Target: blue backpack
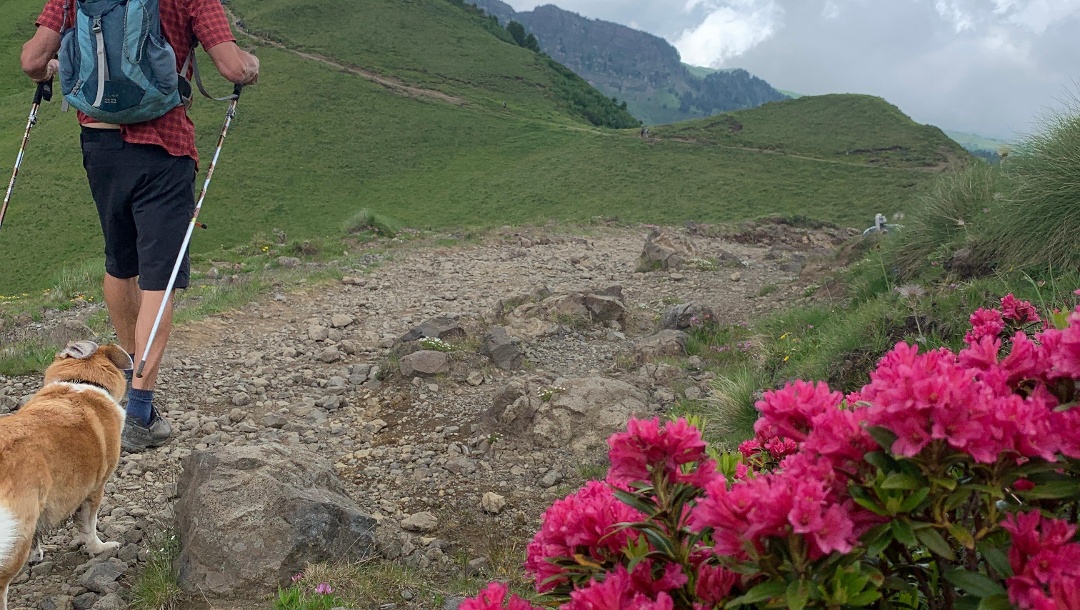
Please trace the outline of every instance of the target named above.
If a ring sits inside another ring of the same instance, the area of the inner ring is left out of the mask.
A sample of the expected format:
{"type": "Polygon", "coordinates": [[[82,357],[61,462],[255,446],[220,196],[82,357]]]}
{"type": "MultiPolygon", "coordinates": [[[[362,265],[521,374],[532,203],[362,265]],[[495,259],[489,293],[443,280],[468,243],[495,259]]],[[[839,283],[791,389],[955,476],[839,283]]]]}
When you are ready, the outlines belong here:
{"type": "MultiPolygon", "coordinates": [[[[60,85],[66,101],[84,113],[102,122],[121,124],[139,123],[160,117],[183,102],[178,85],[182,80],[177,73],[175,51],[162,36],[158,0],[75,0],[77,8],[75,23],[63,33],[60,54],[60,85]]],[[[184,80],[187,90],[185,97],[190,97],[190,86],[184,80]]]]}

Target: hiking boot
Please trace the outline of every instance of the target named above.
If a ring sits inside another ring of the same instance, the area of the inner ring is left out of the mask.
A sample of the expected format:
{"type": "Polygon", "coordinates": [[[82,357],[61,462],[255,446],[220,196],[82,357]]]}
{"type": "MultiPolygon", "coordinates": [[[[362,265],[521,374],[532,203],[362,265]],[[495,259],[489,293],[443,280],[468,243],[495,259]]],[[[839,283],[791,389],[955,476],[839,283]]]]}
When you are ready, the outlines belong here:
{"type": "Polygon", "coordinates": [[[121,440],[121,446],[123,450],[129,453],[139,452],[162,445],[170,438],[172,430],[171,424],[152,407],[152,418],[149,426],[144,426],[137,419],[129,417],[125,419],[121,440]]]}

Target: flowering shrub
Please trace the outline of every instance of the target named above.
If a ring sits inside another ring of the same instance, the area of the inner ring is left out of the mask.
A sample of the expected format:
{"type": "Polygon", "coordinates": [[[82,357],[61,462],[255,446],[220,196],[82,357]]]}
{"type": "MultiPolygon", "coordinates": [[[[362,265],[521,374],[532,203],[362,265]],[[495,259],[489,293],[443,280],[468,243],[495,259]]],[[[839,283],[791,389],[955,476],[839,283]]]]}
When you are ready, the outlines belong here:
{"type": "MultiPolygon", "coordinates": [[[[822,384],[798,381],[762,396],[755,438],[742,444],[737,453],[719,455],[706,446],[697,427],[687,421],[631,420],[626,431],[609,438],[611,466],[605,483],[594,481],[549,508],[529,549],[525,566],[544,605],[566,609],[781,608],[1080,609],[1080,543],[1076,539],[1080,481],[1080,310],[1041,318],[1035,308],[1008,295],[999,309],[975,311],[964,349],[957,354],[944,349],[924,352],[901,342],[881,360],[863,390],[846,396],[822,384]]],[[[528,609],[532,605],[495,584],[462,606],[465,610],[528,609]]]]}

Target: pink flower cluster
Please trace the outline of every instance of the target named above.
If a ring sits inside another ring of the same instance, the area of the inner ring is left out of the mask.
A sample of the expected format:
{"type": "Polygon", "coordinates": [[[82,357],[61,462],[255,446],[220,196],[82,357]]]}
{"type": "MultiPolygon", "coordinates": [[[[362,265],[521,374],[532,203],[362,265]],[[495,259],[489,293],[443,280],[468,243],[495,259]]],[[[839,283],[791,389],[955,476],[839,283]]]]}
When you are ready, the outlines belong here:
{"type": "Polygon", "coordinates": [[[744,458],[750,458],[756,455],[763,453],[776,460],[780,460],[798,451],[798,444],[792,439],[774,436],[770,438],[764,439],[757,437],[749,439],[739,445],[738,450],[744,458]]]}
{"type": "Polygon", "coordinates": [[[706,486],[706,496],[697,503],[691,514],[690,525],[696,529],[712,528],[716,555],[754,560],[766,553],[769,539],[787,539],[793,534],[800,535],[806,542],[807,558],[815,560],[834,551],[850,552],[869,521],[846,495],[846,487],[827,462],[813,459],[809,454],[800,454],[782,462],[781,470],[747,479],[729,486],[723,479],[714,480],[706,486]]]}
{"type": "Polygon", "coordinates": [[[593,579],[583,587],[570,592],[570,602],[563,606],[563,610],[620,610],[624,609],[645,610],[673,610],[674,602],[669,592],[686,584],[688,579],[677,564],[667,564],[657,579],[654,575],[653,563],[650,559],[639,563],[629,572],[622,564],[610,572],[600,581],[593,579]]]}
{"type": "Polygon", "coordinates": [[[700,485],[716,476],[716,463],[705,455],[706,445],[699,430],[682,418],[661,426],[659,418],[644,420],[634,418],[629,421],[627,432],[613,434],[608,441],[611,466],[607,478],[611,483],[626,484],[643,481],[655,481],[654,475],[662,477],[667,481],[700,485]]]}
{"type": "Polygon", "coordinates": [[[973,328],[965,335],[965,343],[974,344],[986,337],[1001,337],[1008,327],[1013,330],[1020,329],[1030,324],[1034,324],[1042,321],[1035,308],[1030,302],[1017,299],[1014,295],[1009,294],[1001,299],[1001,310],[980,308],[969,317],[973,328]]]}
{"type": "Polygon", "coordinates": [[[565,581],[563,569],[551,562],[549,558],[572,558],[579,555],[598,565],[614,564],[622,557],[622,550],[638,535],[616,526],[621,523],[641,521],[645,516],[615,498],[611,485],[597,481],[590,481],[579,491],[555,503],[545,511],[541,528],[527,548],[526,571],[535,578],[538,592],[549,591],[565,581]]]}
{"type": "Polygon", "coordinates": [[[459,605],[459,610],[540,610],[513,593],[507,597],[509,591],[507,585],[499,583],[491,583],[475,597],[464,601],[459,605]]]}
{"type": "Polygon", "coordinates": [[[1008,555],[1014,575],[1007,579],[1009,598],[1018,607],[1025,610],[1074,610],[1080,607],[1080,544],[1072,541],[1076,532],[1076,526],[1060,520],[1045,518],[1037,510],[1026,513],[1010,515],[1001,526],[1012,535],[1012,545],[1008,555]]]}

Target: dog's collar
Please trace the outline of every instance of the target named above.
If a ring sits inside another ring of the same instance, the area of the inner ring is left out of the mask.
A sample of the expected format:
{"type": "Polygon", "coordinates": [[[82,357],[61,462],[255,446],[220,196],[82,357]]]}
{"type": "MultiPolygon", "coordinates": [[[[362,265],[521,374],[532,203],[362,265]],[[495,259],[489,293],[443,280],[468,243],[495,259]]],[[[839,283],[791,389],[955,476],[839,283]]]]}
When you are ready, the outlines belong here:
{"type": "Polygon", "coordinates": [[[52,383],[64,383],[84,385],[88,385],[96,387],[103,390],[107,393],[112,394],[108,387],[100,383],[92,381],[80,379],[66,379],[62,380],[57,380],[52,383]]]}

